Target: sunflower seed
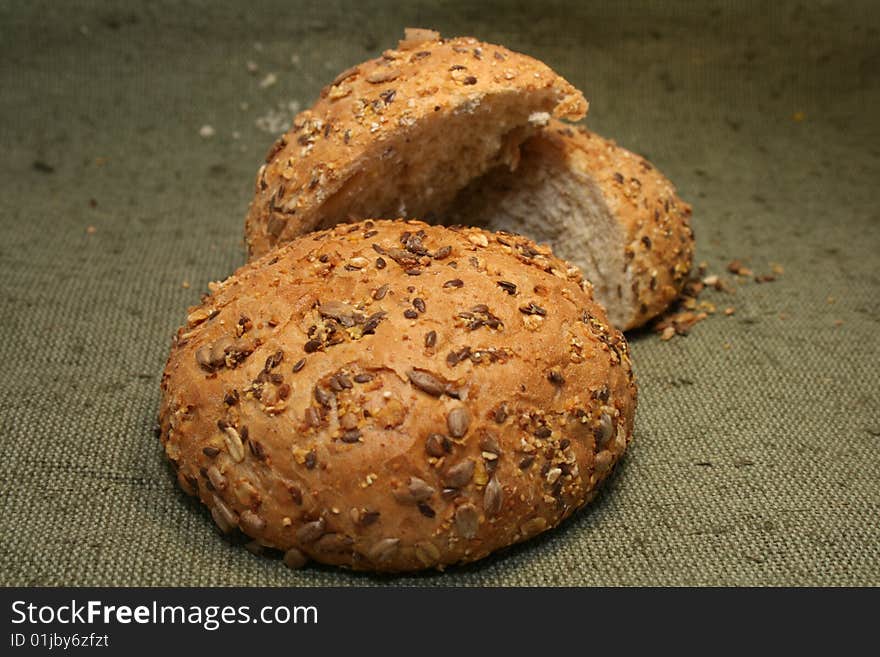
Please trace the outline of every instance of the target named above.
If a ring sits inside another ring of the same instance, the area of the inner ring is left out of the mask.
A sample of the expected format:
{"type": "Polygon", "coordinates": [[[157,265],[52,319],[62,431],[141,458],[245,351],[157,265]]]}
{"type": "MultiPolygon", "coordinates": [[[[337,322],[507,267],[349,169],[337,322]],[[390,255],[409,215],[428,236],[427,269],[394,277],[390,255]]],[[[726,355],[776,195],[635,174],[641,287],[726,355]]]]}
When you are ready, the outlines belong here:
{"type": "Polygon", "coordinates": [[[216,490],[224,490],[228,484],[226,479],[216,466],[212,465],[207,470],[207,475],[209,480],[216,490]]]}
{"type": "Polygon", "coordinates": [[[527,305],[522,306],[518,309],[524,314],[529,315],[533,315],[546,316],[546,310],[532,302],[527,305]]]}
{"type": "Polygon", "coordinates": [[[425,339],[425,347],[429,349],[435,347],[437,339],[437,335],[436,331],[432,330],[426,334],[425,339]]]}
{"type": "Polygon", "coordinates": [[[506,403],[502,403],[495,411],[493,415],[494,421],[498,424],[503,424],[507,420],[508,416],[508,409],[506,403]]]}
{"type": "Polygon", "coordinates": [[[447,469],[443,477],[443,482],[445,486],[452,488],[462,488],[468,484],[472,480],[475,468],[475,462],[471,459],[467,459],[447,469]]]}
{"type": "Polygon", "coordinates": [[[329,533],[322,536],[315,544],[315,549],[325,552],[339,552],[347,549],[354,543],[353,539],[343,534],[337,533],[329,533]]]}
{"type": "Polygon", "coordinates": [[[613,454],[608,450],[603,450],[596,454],[594,464],[594,468],[596,472],[601,474],[607,472],[611,467],[613,460],[613,454]]]}
{"type": "Polygon", "coordinates": [[[447,453],[451,453],[452,449],[452,441],[446,436],[434,433],[429,435],[426,441],[426,452],[430,455],[438,458],[443,456],[447,453]]]}
{"type": "Polygon", "coordinates": [[[451,246],[447,245],[439,249],[434,253],[433,258],[437,260],[443,260],[451,254],[452,250],[451,246]]]}
{"type": "Polygon", "coordinates": [[[279,350],[265,359],[264,371],[268,371],[278,366],[283,360],[284,355],[282,350],[279,350]]]}
{"type": "Polygon", "coordinates": [[[302,543],[311,543],[315,541],[323,535],[326,524],[324,518],[320,518],[317,520],[303,524],[296,532],[296,539],[302,543]]]}
{"type": "Polygon", "coordinates": [[[361,384],[366,383],[373,380],[374,376],[368,373],[360,373],[354,376],[354,381],[361,384]]]}
{"type": "Polygon", "coordinates": [[[342,442],[349,444],[356,443],[360,441],[361,435],[361,431],[357,429],[352,429],[344,432],[341,437],[342,442]]]}
{"type": "Polygon", "coordinates": [[[305,420],[306,424],[310,427],[319,427],[322,423],[322,419],[320,413],[317,408],[313,406],[309,406],[305,412],[305,420]]]}
{"type": "Polygon", "coordinates": [[[470,415],[466,407],[459,406],[450,411],[447,416],[447,425],[453,438],[461,438],[467,433],[470,422],[470,415]]]}
{"type": "Polygon", "coordinates": [[[298,569],[303,567],[308,561],[307,557],[296,547],[292,547],[284,553],[283,562],[286,566],[292,569],[298,569]]]}
{"type": "Polygon", "coordinates": [[[486,433],[480,438],[479,445],[480,449],[485,452],[489,452],[495,455],[500,455],[501,451],[497,436],[493,433],[486,433]]]}
{"type": "Polygon", "coordinates": [[[303,348],[306,353],[312,353],[318,351],[322,347],[322,343],[318,340],[312,339],[305,343],[303,348]]]}
{"type": "Polygon", "coordinates": [[[594,431],[594,435],[597,445],[601,447],[605,446],[611,438],[613,433],[613,424],[610,415],[606,413],[601,413],[599,420],[599,427],[594,431]]]}
{"type": "MultiPolygon", "coordinates": [[[[215,510],[223,522],[228,529],[225,529],[226,532],[230,531],[238,525],[238,517],[236,513],[230,509],[220,497],[216,495],[213,495],[214,506],[212,509],[212,516],[214,516],[216,521],[217,517],[214,513],[215,510]]],[[[224,525],[218,522],[222,529],[224,525]]]]}
{"type": "Polygon", "coordinates": [[[408,309],[403,312],[405,318],[410,319],[415,319],[418,317],[418,313],[414,310],[412,309],[408,309]]]}
{"type": "Polygon", "coordinates": [[[379,311],[369,316],[362,328],[362,333],[365,335],[374,333],[380,322],[384,319],[387,314],[385,311],[379,311]]]}
{"type": "Polygon", "coordinates": [[[380,516],[380,512],[376,511],[366,511],[361,513],[359,518],[358,525],[365,527],[373,524],[378,520],[380,516]]]}
{"type": "Polygon", "coordinates": [[[425,371],[412,369],[407,372],[408,377],[413,386],[430,395],[436,397],[440,397],[444,392],[445,388],[445,384],[436,377],[430,373],[425,371]]]}
{"type": "Polygon", "coordinates": [[[336,301],[327,301],[321,303],[318,309],[319,314],[325,318],[330,318],[335,320],[345,327],[351,327],[355,325],[356,321],[356,314],[353,308],[347,303],[336,301]]]}
{"type": "Polygon", "coordinates": [[[214,367],[211,360],[211,349],[207,346],[202,346],[196,351],[195,356],[197,362],[203,369],[210,370],[214,367]]]}
{"type": "Polygon", "coordinates": [[[235,462],[239,462],[243,461],[245,455],[244,448],[241,438],[237,430],[231,426],[227,426],[224,430],[224,440],[230,455],[235,462]]]}
{"type": "Polygon", "coordinates": [[[531,454],[532,455],[527,455],[521,459],[518,465],[519,469],[526,470],[531,466],[535,459],[535,455],[531,454]]]}
{"type": "Polygon", "coordinates": [[[420,298],[415,298],[412,302],[413,306],[415,307],[418,312],[424,314],[426,311],[426,304],[424,300],[420,298]]]}
{"type": "Polygon", "coordinates": [[[405,487],[394,489],[393,494],[396,500],[403,503],[415,503],[422,502],[430,498],[436,490],[430,486],[423,480],[417,477],[411,477],[405,487]]]}
{"type": "Polygon", "coordinates": [[[388,284],[384,284],[373,292],[372,297],[373,300],[380,300],[384,298],[388,292],[389,286],[388,284]]]}
{"type": "Polygon", "coordinates": [[[435,564],[439,561],[440,557],[439,549],[432,543],[428,542],[417,543],[415,547],[415,555],[423,565],[428,566],[435,564]]]}
{"type": "Polygon", "coordinates": [[[250,535],[258,534],[265,528],[266,524],[265,520],[251,510],[244,510],[239,519],[241,528],[244,532],[250,535]]]}
{"type": "Polygon", "coordinates": [[[294,364],[292,370],[294,373],[298,372],[303,369],[304,365],[305,367],[306,359],[302,358],[294,364]]]}
{"type": "Polygon", "coordinates": [[[537,517],[525,522],[520,528],[521,533],[528,536],[536,534],[546,529],[548,525],[548,523],[546,519],[542,517],[537,517]]]}
{"type": "Polygon", "coordinates": [[[434,494],[434,489],[423,480],[416,477],[411,477],[409,481],[408,490],[410,497],[415,501],[423,501],[428,499],[434,494]]]}
{"type": "Polygon", "coordinates": [[[365,79],[368,83],[377,84],[391,81],[397,78],[399,74],[397,70],[389,68],[388,69],[375,71],[367,75],[365,79]]]}
{"type": "Polygon", "coordinates": [[[501,510],[503,502],[503,490],[497,478],[493,477],[487,485],[484,494],[484,498],[483,502],[484,510],[487,516],[496,516],[501,510]]]}
{"type": "Polygon", "coordinates": [[[215,457],[221,452],[218,448],[211,446],[205,446],[202,451],[205,455],[211,458],[215,457]]]}
{"type": "Polygon", "coordinates": [[[467,539],[471,539],[475,537],[478,529],[479,521],[479,516],[476,507],[471,504],[466,504],[457,508],[454,516],[454,520],[457,533],[463,538],[467,539]]]}
{"type": "Polygon", "coordinates": [[[535,430],[534,434],[537,438],[542,439],[549,438],[552,434],[552,429],[546,425],[541,425],[535,430]]]}
{"type": "Polygon", "coordinates": [[[446,281],[443,285],[444,288],[460,288],[464,286],[464,282],[460,279],[453,279],[446,281]]]}
{"type": "Polygon", "coordinates": [[[343,429],[348,430],[355,429],[357,426],[358,420],[356,415],[352,412],[348,412],[340,417],[340,425],[343,429]]]}
{"type": "Polygon", "coordinates": [[[224,336],[214,343],[211,349],[210,356],[211,364],[216,367],[222,366],[225,362],[226,356],[226,350],[233,346],[234,340],[228,336],[224,336]]]}
{"type": "Polygon", "coordinates": [[[317,464],[317,455],[314,450],[310,450],[306,455],[304,463],[307,469],[311,470],[315,468],[317,464]]]}
{"type": "Polygon", "coordinates": [[[514,283],[506,281],[498,281],[497,284],[500,287],[506,292],[511,295],[515,295],[517,291],[517,287],[514,283]]]}
{"type": "Polygon", "coordinates": [[[226,519],[222,513],[216,507],[212,507],[210,511],[213,519],[215,523],[218,527],[223,533],[227,533],[231,532],[235,525],[228,523],[226,519]]]}
{"type": "Polygon", "coordinates": [[[387,561],[393,557],[398,550],[400,539],[396,538],[386,538],[378,541],[369,549],[367,556],[371,561],[379,563],[387,561]]]}
{"type": "Polygon", "coordinates": [[[446,362],[450,367],[454,367],[459,363],[471,357],[472,351],[469,345],[457,350],[450,351],[446,358],[446,362]]]}
{"type": "Polygon", "coordinates": [[[314,396],[317,402],[326,408],[331,408],[333,403],[334,397],[332,394],[321,387],[316,385],[314,389],[314,396]]]}

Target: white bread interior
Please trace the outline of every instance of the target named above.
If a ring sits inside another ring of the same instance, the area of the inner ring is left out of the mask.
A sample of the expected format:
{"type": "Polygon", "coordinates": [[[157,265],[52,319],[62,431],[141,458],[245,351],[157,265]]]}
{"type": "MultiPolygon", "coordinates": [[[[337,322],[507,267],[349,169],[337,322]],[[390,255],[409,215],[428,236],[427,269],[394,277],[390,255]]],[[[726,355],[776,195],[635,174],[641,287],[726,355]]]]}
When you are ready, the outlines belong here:
{"type": "Polygon", "coordinates": [[[592,176],[584,171],[571,168],[565,158],[545,140],[535,138],[524,144],[518,166],[513,170],[508,166],[499,166],[471,183],[457,198],[446,216],[434,218],[448,224],[468,224],[494,230],[504,230],[525,235],[538,242],[550,245],[556,255],[578,266],[593,285],[596,298],[606,309],[612,323],[619,327],[628,327],[633,320],[635,301],[632,286],[632,273],[625,267],[624,256],[627,236],[623,226],[610,209],[601,190],[592,176]]]}

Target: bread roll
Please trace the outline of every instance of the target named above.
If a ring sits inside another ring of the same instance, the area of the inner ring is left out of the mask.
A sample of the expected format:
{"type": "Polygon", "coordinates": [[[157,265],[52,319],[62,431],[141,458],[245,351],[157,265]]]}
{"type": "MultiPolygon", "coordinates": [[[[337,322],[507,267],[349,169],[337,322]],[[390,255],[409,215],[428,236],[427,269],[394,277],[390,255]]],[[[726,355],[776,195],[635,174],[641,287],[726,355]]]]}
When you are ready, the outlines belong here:
{"type": "Polygon", "coordinates": [[[555,119],[546,129],[552,113],[572,120],[583,116],[587,106],[581,94],[539,61],[468,37],[442,41],[434,31],[408,30],[409,38],[380,58],[346,71],[322,92],[321,100],[297,117],[292,130],[275,143],[257,177],[256,191],[245,226],[250,256],[259,256],[274,246],[315,229],[372,216],[419,216],[438,223],[475,223],[491,228],[519,232],[549,245],[584,271],[614,325],[624,330],[636,328],[663,312],[679,294],[692,264],[693,236],[690,226],[691,207],[679,199],[672,184],[644,159],[582,128],[576,129],[555,119]]]}
{"type": "Polygon", "coordinates": [[[241,531],[252,539],[251,547],[280,549],[288,566],[300,567],[309,559],[356,569],[406,571],[471,561],[553,527],[591,499],[630,442],[637,394],[626,341],[608,322],[579,271],[523,237],[471,228],[445,228],[416,221],[376,221],[341,226],[302,237],[239,269],[189,312],[186,325],[178,331],[162,378],[161,441],[185,491],[200,497],[223,532],[241,531]]]}
{"type": "Polygon", "coordinates": [[[425,30],[409,30],[398,48],[340,74],[321,94],[314,106],[296,116],[292,129],[274,144],[257,176],[255,191],[246,222],[246,237],[251,257],[261,256],[273,246],[313,230],[368,217],[422,216],[430,212],[441,212],[465,185],[499,163],[514,164],[520,143],[547,122],[551,115],[572,119],[584,117],[587,105],[581,93],[540,61],[469,37],[441,40],[438,33],[425,30]]]}
{"type": "Polygon", "coordinates": [[[466,219],[473,225],[518,232],[551,246],[556,254],[580,267],[586,278],[592,282],[596,299],[603,304],[613,325],[623,330],[636,328],[663,312],[680,293],[692,266],[694,239],[690,223],[691,207],[677,196],[674,186],[649,161],[585,129],[556,121],[523,144],[517,169],[501,166],[472,183],[453,203],[444,220],[454,223],[466,219]]]}

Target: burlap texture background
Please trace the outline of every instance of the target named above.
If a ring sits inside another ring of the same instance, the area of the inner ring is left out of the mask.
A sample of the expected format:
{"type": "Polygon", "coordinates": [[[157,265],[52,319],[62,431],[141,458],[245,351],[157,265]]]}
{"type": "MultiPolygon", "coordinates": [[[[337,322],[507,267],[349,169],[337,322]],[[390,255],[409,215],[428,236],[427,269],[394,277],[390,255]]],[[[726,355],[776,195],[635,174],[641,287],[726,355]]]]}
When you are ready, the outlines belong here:
{"type": "Polygon", "coordinates": [[[880,34],[876,3],[410,2],[213,2],[139,4],[26,2],[0,4],[0,364],[0,584],[216,585],[582,585],[587,584],[880,585],[880,359],[878,355],[880,219],[876,191],[880,175],[880,34]],[[255,557],[215,535],[208,514],[177,490],[153,432],[160,374],[173,332],[209,281],[223,278],[243,262],[242,223],[256,170],[272,139],[276,112],[294,100],[305,106],[337,72],[394,44],[405,25],[432,26],[448,35],[472,34],[542,58],[582,89],[592,102],[589,126],[652,158],[693,204],[699,256],[716,273],[733,257],[764,274],[777,262],[786,270],[775,283],[737,285],[736,295],[708,294],[702,298],[737,310],[732,317],[714,316],[686,338],[663,342],[651,333],[631,336],[641,392],[635,444],[600,500],[557,531],[477,565],[415,577],[377,578],[316,567],[292,573],[279,562],[255,557]]]}

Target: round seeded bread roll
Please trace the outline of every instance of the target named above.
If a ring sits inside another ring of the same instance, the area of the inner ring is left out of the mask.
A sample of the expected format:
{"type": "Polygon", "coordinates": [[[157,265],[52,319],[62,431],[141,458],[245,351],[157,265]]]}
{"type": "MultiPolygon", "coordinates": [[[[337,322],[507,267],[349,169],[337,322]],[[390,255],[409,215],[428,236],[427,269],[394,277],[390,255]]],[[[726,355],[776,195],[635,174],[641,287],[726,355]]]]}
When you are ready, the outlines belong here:
{"type": "Polygon", "coordinates": [[[638,327],[660,314],[678,297],[692,267],[694,238],[690,223],[691,207],[679,198],[672,183],[645,159],[581,127],[554,122],[524,143],[516,170],[501,165],[474,182],[454,201],[444,220],[454,223],[466,218],[470,224],[522,233],[541,243],[548,243],[557,255],[579,266],[593,285],[596,299],[604,305],[613,324],[624,331],[638,327]]]}
{"type": "Polygon", "coordinates": [[[513,164],[521,142],[548,122],[551,115],[575,120],[583,117],[588,106],[581,93],[545,65],[533,58],[467,37],[443,40],[437,32],[409,29],[397,49],[343,72],[325,89],[314,106],[295,117],[292,129],[274,144],[259,172],[246,224],[246,237],[251,257],[260,256],[276,245],[318,228],[326,228],[347,221],[378,216],[420,216],[444,210],[453,197],[472,180],[499,163],[513,164]]]}
{"type": "Polygon", "coordinates": [[[178,331],[162,380],[161,440],[183,488],[206,504],[222,531],[240,530],[252,539],[251,548],[278,548],[291,568],[311,560],[365,570],[405,571],[471,561],[553,527],[591,499],[630,442],[637,394],[626,341],[608,322],[578,270],[525,238],[473,228],[449,228],[412,221],[376,221],[341,226],[299,238],[238,270],[188,313],[187,325],[178,331]]]}

